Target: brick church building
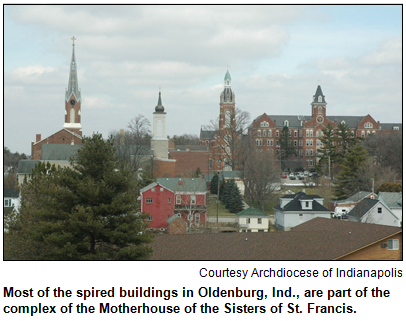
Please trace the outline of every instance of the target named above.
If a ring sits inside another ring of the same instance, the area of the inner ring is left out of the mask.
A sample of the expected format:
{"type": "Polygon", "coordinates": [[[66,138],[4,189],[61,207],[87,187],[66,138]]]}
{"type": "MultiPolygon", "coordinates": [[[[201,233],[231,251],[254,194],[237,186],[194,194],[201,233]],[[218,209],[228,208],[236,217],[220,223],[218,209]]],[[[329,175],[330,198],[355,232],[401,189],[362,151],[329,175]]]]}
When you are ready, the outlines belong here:
{"type": "MultiPolygon", "coordinates": [[[[322,130],[330,124],[335,130],[339,124],[346,124],[354,137],[359,137],[363,138],[380,132],[387,133],[393,130],[398,130],[402,131],[402,123],[392,123],[382,124],[374,119],[371,115],[357,116],[332,116],[327,114],[327,102],[319,84],[311,103],[311,114],[307,116],[297,115],[272,115],[265,113],[255,118],[249,128],[250,138],[258,149],[269,150],[272,155],[278,155],[277,151],[280,147],[280,140],[283,128],[286,126],[289,131],[291,144],[298,158],[301,158],[304,169],[314,169],[318,161],[317,154],[317,149],[321,149],[321,138],[323,134],[322,130]]],[[[235,115],[235,95],[231,88],[231,77],[228,70],[224,79],[224,89],[220,96],[220,105],[219,126],[218,131],[208,130],[201,130],[200,135],[201,145],[208,145],[210,152],[210,170],[229,170],[228,161],[224,156],[227,152],[227,144],[221,141],[218,136],[222,136],[221,131],[227,129],[232,123],[233,119],[230,120],[230,115],[235,115]]]]}
{"type": "Polygon", "coordinates": [[[74,40],[77,39],[73,37],[72,51],[72,55],[70,67],[68,87],[65,93],[65,111],[63,128],[55,133],[45,138],[41,138],[41,134],[37,134],[35,142],[31,142],[31,152],[32,160],[41,160],[41,155],[42,145],[47,144],[70,144],[72,145],[81,144],[82,140],[81,109],[81,105],[82,101],[81,96],[81,92],[78,85],[77,66],[75,56],[75,47],[74,40]]]}

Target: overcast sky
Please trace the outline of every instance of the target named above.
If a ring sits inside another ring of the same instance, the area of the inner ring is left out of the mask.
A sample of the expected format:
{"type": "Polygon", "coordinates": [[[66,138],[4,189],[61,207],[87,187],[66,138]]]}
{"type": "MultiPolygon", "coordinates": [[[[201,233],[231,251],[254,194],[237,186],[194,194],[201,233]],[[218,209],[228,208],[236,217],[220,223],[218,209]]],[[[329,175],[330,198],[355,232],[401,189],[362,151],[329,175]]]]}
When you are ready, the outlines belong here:
{"type": "Polygon", "coordinates": [[[141,113],[152,121],[152,115],[158,99],[159,85],[162,89],[162,101],[167,113],[167,134],[171,136],[187,133],[199,135],[201,126],[217,118],[219,111],[219,99],[228,65],[232,79],[232,88],[235,93],[237,107],[251,113],[251,120],[262,114],[311,115],[310,104],[319,83],[327,100],[327,115],[369,115],[382,122],[402,122],[402,6],[361,5],[357,6],[96,6],[47,6],[4,6],[4,144],[13,151],[30,154],[30,144],[40,132],[44,138],[61,129],[64,123],[65,89],[68,85],[69,67],[72,51],[72,36],[76,36],[75,47],[79,84],[82,94],[82,126],[84,135],[100,132],[106,137],[110,131],[126,127],[131,118],[141,113]]]}

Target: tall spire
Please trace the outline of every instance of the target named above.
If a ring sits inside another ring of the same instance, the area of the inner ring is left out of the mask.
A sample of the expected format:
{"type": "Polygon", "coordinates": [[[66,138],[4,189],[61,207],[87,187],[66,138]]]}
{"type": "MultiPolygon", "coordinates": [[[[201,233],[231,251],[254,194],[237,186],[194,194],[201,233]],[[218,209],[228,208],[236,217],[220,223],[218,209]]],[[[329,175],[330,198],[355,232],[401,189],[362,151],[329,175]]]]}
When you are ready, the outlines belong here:
{"type": "Polygon", "coordinates": [[[70,72],[69,77],[68,88],[66,92],[66,98],[65,96],[66,101],[68,101],[73,93],[75,97],[78,102],[81,100],[81,97],[78,84],[77,70],[77,66],[75,56],[75,45],[74,41],[77,39],[74,37],[72,37],[73,42],[72,47],[73,45],[72,52],[72,57],[70,67],[70,72]]]}
{"type": "Polygon", "coordinates": [[[313,103],[326,103],[325,98],[325,96],[324,96],[320,85],[317,86],[319,87],[317,87],[315,95],[313,97],[313,103]]]}

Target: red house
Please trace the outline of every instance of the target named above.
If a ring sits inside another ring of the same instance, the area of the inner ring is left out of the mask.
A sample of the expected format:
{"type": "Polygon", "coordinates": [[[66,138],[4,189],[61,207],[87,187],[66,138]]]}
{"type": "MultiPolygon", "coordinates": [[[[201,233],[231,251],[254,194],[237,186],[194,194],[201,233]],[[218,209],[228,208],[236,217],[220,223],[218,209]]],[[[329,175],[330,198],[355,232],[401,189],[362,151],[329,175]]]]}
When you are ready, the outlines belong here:
{"type": "Polygon", "coordinates": [[[207,190],[205,181],[200,178],[157,178],[157,181],[140,190],[141,198],[141,211],[149,214],[147,220],[151,229],[168,229],[168,219],[175,215],[179,216],[186,222],[188,227],[194,226],[198,226],[206,222],[206,196],[207,190]]]}

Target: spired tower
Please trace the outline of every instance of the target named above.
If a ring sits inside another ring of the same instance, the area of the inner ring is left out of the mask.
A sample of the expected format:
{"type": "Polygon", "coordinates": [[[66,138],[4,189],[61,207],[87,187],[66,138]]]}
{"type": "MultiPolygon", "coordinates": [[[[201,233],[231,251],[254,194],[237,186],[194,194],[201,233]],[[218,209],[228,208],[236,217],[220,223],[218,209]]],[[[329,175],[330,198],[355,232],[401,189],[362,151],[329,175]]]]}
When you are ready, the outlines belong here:
{"type": "Polygon", "coordinates": [[[221,130],[231,126],[231,122],[232,122],[235,115],[235,95],[233,91],[232,93],[231,86],[231,77],[228,69],[224,78],[224,89],[220,96],[220,106],[219,129],[221,130]]]}
{"type": "Polygon", "coordinates": [[[320,85],[318,85],[315,95],[313,97],[313,102],[311,103],[312,109],[312,118],[316,118],[317,122],[319,123],[323,123],[324,119],[326,119],[326,106],[327,104],[325,100],[325,96],[324,96],[320,85]]]}
{"type": "Polygon", "coordinates": [[[168,159],[168,139],[166,136],[166,113],[162,104],[161,95],[161,91],[159,91],[158,103],[153,114],[153,136],[151,140],[151,148],[154,152],[154,158],[168,159]]]}
{"type": "Polygon", "coordinates": [[[80,135],[82,135],[81,116],[81,92],[78,86],[77,67],[75,56],[75,46],[74,42],[76,38],[72,36],[73,43],[71,64],[70,65],[70,69],[68,87],[65,94],[65,122],[63,128],[67,129],[80,135]]]}

